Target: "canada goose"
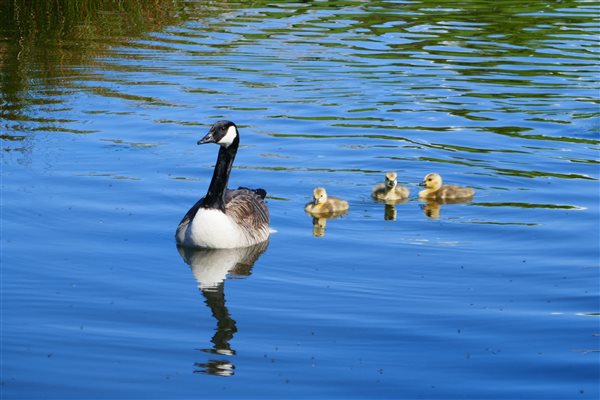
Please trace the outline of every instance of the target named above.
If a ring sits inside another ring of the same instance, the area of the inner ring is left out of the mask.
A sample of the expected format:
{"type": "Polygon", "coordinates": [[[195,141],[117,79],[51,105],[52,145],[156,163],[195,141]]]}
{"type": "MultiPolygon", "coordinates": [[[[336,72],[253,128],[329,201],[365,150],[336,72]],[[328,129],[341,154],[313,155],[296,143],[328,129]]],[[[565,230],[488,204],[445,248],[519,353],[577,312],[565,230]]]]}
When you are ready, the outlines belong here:
{"type": "Polygon", "coordinates": [[[425,189],[419,192],[419,198],[424,199],[466,199],[471,198],[474,194],[474,190],[470,188],[448,185],[442,185],[442,179],[440,175],[436,173],[431,173],[426,175],[423,181],[418,186],[425,186],[425,189]]]}
{"type": "Polygon", "coordinates": [[[345,211],[349,208],[348,202],[339,198],[331,196],[328,196],[326,190],[321,187],[316,187],[313,192],[313,201],[306,204],[305,211],[311,214],[330,214],[339,213],[345,211]]]}
{"type": "Polygon", "coordinates": [[[387,172],[385,175],[385,183],[380,183],[374,187],[372,193],[372,197],[378,200],[390,201],[394,201],[406,199],[409,194],[409,190],[405,187],[397,185],[397,172],[387,172]]]}
{"type": "Polygon", "coordinates": [[[250,189],[242,187],[233,190],[227,189],[227,185],[232,166],[240,142],[238,128],[232,121],[219,121],[214,124],[206,135],[196,143],[198,144],[215,143],[220,145],[217,161],[206,196],[200,199],[187,213],[180,222],[176,232],[176,243],[187,246],[205,248],[233,248],[250,246],[267,240],[269,236],[269,213],[264,200],[267,191],[260,189],[250,189]]]}

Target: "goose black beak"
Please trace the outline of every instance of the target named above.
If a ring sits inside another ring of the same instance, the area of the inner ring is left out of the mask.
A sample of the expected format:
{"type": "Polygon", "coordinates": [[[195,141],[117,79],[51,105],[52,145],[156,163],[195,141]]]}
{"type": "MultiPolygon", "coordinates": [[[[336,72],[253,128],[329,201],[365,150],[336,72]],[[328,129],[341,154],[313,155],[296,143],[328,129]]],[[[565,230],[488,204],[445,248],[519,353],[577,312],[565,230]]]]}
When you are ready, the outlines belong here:
{"type": "Polygon", "coordinates": [[[201,139],[197,142],[198,145],[203,144],[211,143],[215,143],[215,140],[213,136],[212,130],[211,130],[201,139]]]}
{"type": "Polygon", "coordinates": [[[424,181],[421,182],[417,185],[423,187],[427,186],[426,185],[426,182],[424,181]]]}

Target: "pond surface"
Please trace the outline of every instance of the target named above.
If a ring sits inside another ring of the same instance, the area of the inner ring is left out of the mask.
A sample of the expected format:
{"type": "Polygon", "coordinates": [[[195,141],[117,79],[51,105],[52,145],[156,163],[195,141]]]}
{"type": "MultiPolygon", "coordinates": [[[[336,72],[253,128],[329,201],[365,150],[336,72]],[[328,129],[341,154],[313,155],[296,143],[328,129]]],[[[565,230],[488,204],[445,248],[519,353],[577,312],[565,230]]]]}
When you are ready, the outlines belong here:
{"type": "Polygon", "coordinates": [[[82,1],[80,9],[62,9],[52,1],[38,9],[15,2],[3,2],[0,46],[2,111],[1,325],[2,369],[0,392],[3,399],[214,398],[595,399],[599,398],[599,152],[600,148],[598,3],[583,1],[462,1],[447,3],[421,0],[407,2],[351,1],[275,4],[263,2],[214,4],[167,2],[125,10],[107,1],[82,1]],[[174,233],[181,216],[207,191],[218,148],[195,144],[219,118],[233,120],[240,127],[241,143],[229,185],[266,188],[274,233],[266,246],[239,250],[202,252],[176,248],[174,233]],[[476,188],[474,200],[461,204],[427,204],[418,200],[418,184],[428,172],[439,172],[446,182],[476,188]],[[336,219],[316,222],[302,210],[317,185],[350,202],[350,212],[336,219]],[[371,200],[370,191],[390,171],[397,171],[399,183],[410,188],[411,196],[405,203],[385,205],[371,200]]]}

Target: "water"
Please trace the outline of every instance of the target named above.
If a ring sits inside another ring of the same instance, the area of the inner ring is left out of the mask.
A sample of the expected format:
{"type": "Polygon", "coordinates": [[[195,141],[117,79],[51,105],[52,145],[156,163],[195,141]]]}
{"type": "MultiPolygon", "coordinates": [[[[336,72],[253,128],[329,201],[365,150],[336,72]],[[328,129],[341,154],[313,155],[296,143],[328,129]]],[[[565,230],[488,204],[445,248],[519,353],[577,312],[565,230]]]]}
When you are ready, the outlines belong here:
{"type": "Polygon", "coordinates": [[[2,398],[255,398],[596,399],[599,395],[599,179],[598,3],[582,1],[544,2],[482,1],[444,3],[423,0],[410,2],[231,3],[207,6],[192,2],[148,6],[141,3],[81,2],[79,9],[60,8],[55,2],[34,8],[14,2],[2,5],[2,224],[1,228],[2,296],[2,398]],[[194,144],[218,118],[236,121],[243,136],[229,185],[266,188],[274,233],[266,248],[200,253],[176,248],[173,233],[182,215],[207,189],[218,148],[194,144]],[[478,191],[472,203],[427,205],[416,198],[418,181],[434,170],[448,182],[473,187],[478,191]],[[350,212],[317,227],[302,209],[317,184],[350,201],[350,212]],[[411,188],[411,200],[392,206],[371,201],[370,190],[388,170],[398,171],[399,183],[411,188]]]}

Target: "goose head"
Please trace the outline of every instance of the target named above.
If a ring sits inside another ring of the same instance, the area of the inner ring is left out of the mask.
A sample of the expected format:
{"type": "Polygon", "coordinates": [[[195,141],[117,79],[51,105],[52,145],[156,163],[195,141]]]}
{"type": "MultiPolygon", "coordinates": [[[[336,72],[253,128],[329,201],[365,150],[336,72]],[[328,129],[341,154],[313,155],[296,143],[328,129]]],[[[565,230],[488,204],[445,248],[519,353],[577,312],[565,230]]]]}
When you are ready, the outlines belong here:
{"type": "Polygon", "coordinates": [[[426,175],[424,179],[419,185],[419,186],[423,186],[427,189],[435,191],[442,187],[442,179],[440,175],[436,173],[429,173],[431,174],[426,175]]]}
{"type": "Polygon", "coordinates": [[[233,122],[225,120],[221,120],[216,122],[210,129],[208,133],[201,139],[196,143],[199,144],[214,143],[226,148],[227,148],[232,144],[238,142],[239,144],[239,133],[237,127],[233,122]]]}
{"type": "Polygon", "coordinates": [[[386,188],[391,189],[393,189],[397,184],[397,173],[395,172],[387,172],[385,175],[385,184],[386,188]]]}
{"type": "Polygon", "coordinates": [[[314,205],[317,205],[326,203],[328,198],[327,194],[325,189],[321,187],[318,187],[314,189],[313,194],[313,199],[314,205]]]}

